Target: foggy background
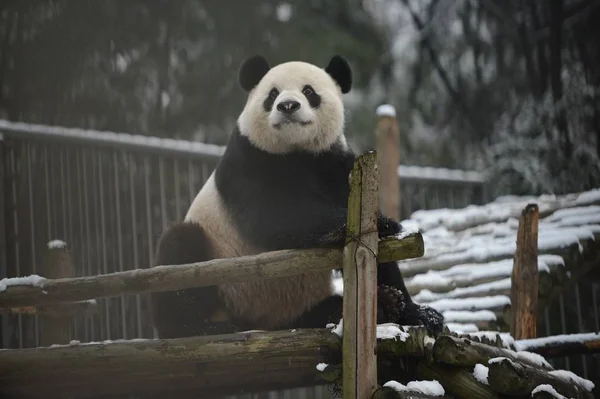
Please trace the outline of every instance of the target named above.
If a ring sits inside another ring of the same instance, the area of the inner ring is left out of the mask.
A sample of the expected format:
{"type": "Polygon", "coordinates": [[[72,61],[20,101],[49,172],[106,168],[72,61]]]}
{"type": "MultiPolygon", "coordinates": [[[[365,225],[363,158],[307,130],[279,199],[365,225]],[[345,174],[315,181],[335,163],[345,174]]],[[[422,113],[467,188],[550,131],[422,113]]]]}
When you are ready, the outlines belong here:
{"type": "Polygon", "coordinates": [[[376,107],[384,102],[396,106],[401,134],[401,160],[402,164],[474,169],[489,173],[491,195],[561,193],[586,190],[600,185],[600,0],[246,0],[242,1],[188,0],[0,0],[0,118],[31,123],[97,129],[225,144],[246,97],[236,82],[240,61],[259,52],[273,64],[298,59],[325,66],[332,54],[341,54],[351,62],[356,77],[353,91],[345,98],[348,109],[348,138],[358,152],[372,147],[376,107]]]}

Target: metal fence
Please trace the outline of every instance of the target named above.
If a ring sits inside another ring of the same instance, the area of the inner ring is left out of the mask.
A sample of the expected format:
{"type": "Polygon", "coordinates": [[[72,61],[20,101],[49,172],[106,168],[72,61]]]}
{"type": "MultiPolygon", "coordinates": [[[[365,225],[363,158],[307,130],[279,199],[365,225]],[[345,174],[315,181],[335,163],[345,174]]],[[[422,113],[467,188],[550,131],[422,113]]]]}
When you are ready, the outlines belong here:
{"type": "MultiPolygon", "coordinates": [[[[153,256],[158,237],[171,223],[182,218],[191,202],[216,165],[224,148],[205,144],[120,134],[15,123],[0,121],[0,278],[38,274],[41,262],[40,255],[49,241],[59,239],[67,242],[74,261],[77,276],[102,274],[137,268],[146,268],[153,264],[153,256]]],[[[460,207],[485,202],[485,183],[476,173],[457,171],[439,170],[406,166],[400,166],[402,217],[408,217],[414,210],[447,207],[460,207]]],[[[129,295],[98,300],[99,311],[96,315],[74,318],[70,337],[81,342],[154,337],[146,295],[129,295]]],[[[24,348],[39,346],[41,330],[36,316],[1,315],[0,344],[2,348],[24,348]]],[[[287,391],[278,396],[274,393],[260,397],[303,398],[329,398],[328,390],[321,388],[287,391]]]]}

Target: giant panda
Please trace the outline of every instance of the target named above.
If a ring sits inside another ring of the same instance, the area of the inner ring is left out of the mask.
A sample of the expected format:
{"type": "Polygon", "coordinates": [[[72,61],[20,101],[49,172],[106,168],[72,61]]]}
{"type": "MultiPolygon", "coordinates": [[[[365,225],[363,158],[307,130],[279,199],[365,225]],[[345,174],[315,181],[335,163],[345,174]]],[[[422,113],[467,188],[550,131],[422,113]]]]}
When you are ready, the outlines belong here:
{"type": "MultiPolygon", "coordinates": [[[[155,259],[156,265],[171,265],[205,261],[217,258],[237,257],[275,250],[323,247],[343,247],[349,190],[349,176],[355,156],[348,146],[344,135],[345,113],[342,96],[351,90],[352,73],[349,63],[341,56],[333,56],[325,68],[301,61],[286,62],[271,68],[264,57],[258,55],[246,59],[239,68],[238,80],[241,87],[249,95],[225,150],[216,167],[193,201],[183,221],[170,226],[159,239],[155,259]]],[[[342,315],[342,297],[333,293],[332,271],[321,271],[296,276],[195,288],[172,292],[152,293],[151,300],[153,322],[160,338],[167,338],[226,333],[238,331],[298,328],[323,328],[330,322],[338,322],[342,315]]],[[[424,324],[430,331],[441,332],[443,318],[436,310],[412,302],[396,262],[378,264],[379,291],[395,292],[387,316],[379,315],[378,320],[408,324],[424,324]]],[[[377,222],[380,236],[394,235],[402,231],[399,224],[380,215],[377,222]]]]}

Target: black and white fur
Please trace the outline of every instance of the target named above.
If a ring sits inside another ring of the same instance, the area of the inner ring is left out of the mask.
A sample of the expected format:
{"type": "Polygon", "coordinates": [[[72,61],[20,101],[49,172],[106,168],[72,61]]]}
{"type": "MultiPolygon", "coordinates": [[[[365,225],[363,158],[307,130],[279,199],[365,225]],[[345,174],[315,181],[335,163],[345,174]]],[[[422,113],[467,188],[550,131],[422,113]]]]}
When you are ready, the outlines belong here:
{"type": "MultiPolygon", "coordinates": [[[[348,180],[355,156],[348,147],[344,134],[344,110],[342,95],[350,90],[352,83],[351,68],[342,57],[334,56],[325,69],[305,62],[287,62],[271,68],[263,57],[255,56],[243,62],[238,75],[240,86],[250,94],[224,153],[215,170],[195,198],[183,222],[173,226],[163,234],[158,245],[156,265],[179,264],[204,261],[216,258],[236,257],[283,249],[343,246],[349,189],[348,180]]],[[[296,276],[152,294],[153,320],[161,338],[221,333],[254,329],[316,328],[341,319],[342,297],[333,294],[332,271],[324,271],[296,276]]],[[[396,289],[398,308],[388,313],[399,315],[388,321],[409,324],[423,324],[438,332],[442,325],[442,316],[432,309],[413,304],[405,287],[397,263],[391,262],[378,265],[378,284],[396,289]]],[[[381,216],[378,222],[380,236],[398,234],[401,226],[381,216]]]]}

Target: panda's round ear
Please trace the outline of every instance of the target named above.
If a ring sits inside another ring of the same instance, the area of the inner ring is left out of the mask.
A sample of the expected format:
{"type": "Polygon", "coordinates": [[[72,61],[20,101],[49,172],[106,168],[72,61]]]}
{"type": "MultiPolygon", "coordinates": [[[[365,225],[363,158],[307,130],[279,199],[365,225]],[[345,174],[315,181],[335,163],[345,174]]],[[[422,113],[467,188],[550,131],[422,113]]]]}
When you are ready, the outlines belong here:
{"type": "Polygon", "coordinates": [[[255,55],[244,60],[241,65],[238,72],[238,81],[240,85],[245,91],[249,91],[253,89],[270,69],[268,62],[262,55],[255,55]]]}
{"type": "Polygon", "coordinates": [[[328,65],[325,70],[337,83],[340,87],[343,94],[347,93],[351,90],[352,84],[352,71],[350,66],[347,60],[339,55],[334,55],[331,59],[328,65]]]}

